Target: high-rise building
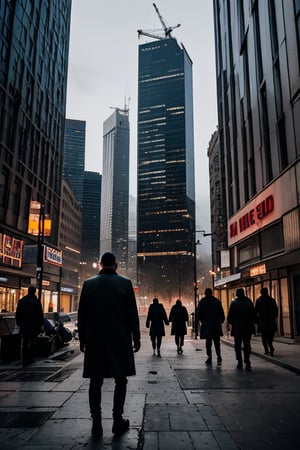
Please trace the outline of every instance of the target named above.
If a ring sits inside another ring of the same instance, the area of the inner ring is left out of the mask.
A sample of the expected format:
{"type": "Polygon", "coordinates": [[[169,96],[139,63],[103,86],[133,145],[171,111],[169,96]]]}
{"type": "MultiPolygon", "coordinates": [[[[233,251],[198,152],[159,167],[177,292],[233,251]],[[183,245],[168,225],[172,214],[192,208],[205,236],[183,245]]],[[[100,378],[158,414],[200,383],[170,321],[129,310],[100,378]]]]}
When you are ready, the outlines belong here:
{"type": "Polygon", "coordinates": [[[98,172],[85,171],[84,174],[83,199],[82,212],[82,228],[80,272],[80,285],[84,279],[92,276],[97,272],[100,252],[100,217],[101,195],[101,176],[98,172]]]}
{"type": "Polygon", "coordinates": [[[137,210],[137,271],[140,294],[144,303],[156,295],[169,305],[172,299],[182,298],[186,304],[193,300],[193,282],[195,242],[195,194],[194,171],[193,110],[192,74],[192,62],[185,48],[179,45],[173,37],[150,42],[139,46],[138,103],[138,187],[137,210]]]}
{"type": "Polygon", "coordinates": [[[129,111],[125,106],[124,110],[116,108],[112,115],[103,123],[103,156],[102,177],[101,200],[100,252],[102,254],[107,251],[113,252],[117,258],[118,264],[118,269],[122,274],[127,274],[128,250],[128,221],[129,199],[129,111]]]}
{"type": "Polygon", "coordinates": [[[66,119],[65,128],[64,153],[63,168],[63,178],[68,181],[74,192],[80,205],[82,205],[83,199],[84,170],[85,162],[85,150],[86,128],[86,122],[81,120],[66,119]]]}
{"type": "Polygon", "coordinates": [[[300,1],[265,1],[239,2],[214,0],[214,20],[215,26],[219,148],[221,167],[225,181],[228,241],[230,274],[217,280],[215,286],[226,309],[238,287],[244,287],[248,296],[254,300],[258,298],[262,287],[267,287],[271,296],[275,298],[279,308],[278,335],[293,339],[300,336],[300,130],[300,79],[299,75],[300,59],[300,1]]]}
{"type": "Polygon", "coordinates": [[[28,264],[24,265],[23,248],[27,248],[44,250],[44,260],[45,282],[43,286],[48,296],[42,298],[44,309],[57,293],[59,285],[59,266],[61,262],[61,256],[58,250],[54,248],[57,244],[60,202],[67,76],[71,5],[71,0],[58,0],[54,2],[1,0],[0,7],[0,154],[0,309],[14,310],[19,297],[23,295],[31,280],[35,279],[37,266],[36,252],[30,252],[28,264]],[[45,224],[44,219],[49,217],[52,223],[50,237],[40,229],[39,237],[32,234],[38,230],[38,222],[45,224]],[[30,206],[36,206],[31,210],[39,211],[30,224],[36,226],[29,230],[30,206]]]}

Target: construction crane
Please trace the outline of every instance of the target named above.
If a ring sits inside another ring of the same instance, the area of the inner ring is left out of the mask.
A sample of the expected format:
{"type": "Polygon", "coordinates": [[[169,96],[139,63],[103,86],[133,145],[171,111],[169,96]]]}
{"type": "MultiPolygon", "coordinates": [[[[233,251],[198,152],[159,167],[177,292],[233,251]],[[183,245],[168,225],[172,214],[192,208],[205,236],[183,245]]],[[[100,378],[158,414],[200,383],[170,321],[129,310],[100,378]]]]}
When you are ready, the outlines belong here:
{"type": "MultiPolygon", "coordinates": [[[[174,26],[167,26],[157,7],[155,3],[153,3],[153,5],[161,23],[163,28],[164,34],[163,36],[155,34],[150,30],[148,31],[139,29],[138,31],[137,29],[138,35],[139,39],[141,35],[147,36],[156,39],[160,39],[172,38],[171,33],[174,29],[180,27],[180,23],[174,26]]],[[[156,31],[160,31],[158,30],[154,30],[154,32],[156,31]]]]}

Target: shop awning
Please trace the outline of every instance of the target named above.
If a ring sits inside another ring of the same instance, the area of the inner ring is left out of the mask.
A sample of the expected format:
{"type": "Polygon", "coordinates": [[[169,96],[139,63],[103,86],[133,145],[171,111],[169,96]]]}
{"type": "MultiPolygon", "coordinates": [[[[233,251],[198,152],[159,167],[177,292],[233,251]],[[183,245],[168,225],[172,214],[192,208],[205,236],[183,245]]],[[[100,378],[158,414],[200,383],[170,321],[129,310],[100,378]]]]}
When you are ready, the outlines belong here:
{"type": "Polygon", "coordinates": [[[226,277],[224,277],[218,280],[215,280],[214,285],[214,287],[218,287],[229,283],[235,281],[239,280],[241,277],[241,273],[235,273],[237,274],[233,274],[226,277]]]}

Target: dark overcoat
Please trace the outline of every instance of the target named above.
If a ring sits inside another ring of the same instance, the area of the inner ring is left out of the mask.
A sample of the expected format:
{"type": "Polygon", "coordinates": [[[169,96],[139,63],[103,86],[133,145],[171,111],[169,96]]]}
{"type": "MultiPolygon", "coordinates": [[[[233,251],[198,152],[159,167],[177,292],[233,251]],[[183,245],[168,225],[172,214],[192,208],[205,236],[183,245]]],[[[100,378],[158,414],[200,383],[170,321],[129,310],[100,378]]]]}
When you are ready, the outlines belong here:
{"type": "Polygon", "coordinates": [[[258,325],[257,332],[273,332],[277,331],[277,322],[276,320],[278,316],[278,308],[275,299],[268,295],[262,296],[258,298],[256,302],[255,307],[256,322],[258,325]]]}
{"type": "Polygon", "coordinates": [[[228,324],[231,325],[231,336],[251,336],[255,331],[255,314],[253,302],[245,296],[246,297],[237,298],[232,302],[229,308],[227,319],[228,324]]]}
{"type": "Polygon", "coordinates": [[[132,283],[129,279],[119,275],[113,269],[102,269],[99,274],[85,281],[82,288],[78,311],[78,332],[80,344],[85,346],[83,376],[87,378],[100,376],[106,378],[136,375],[132,340],[140,340],[140,332],[138,312],[132,283]]]}
{"type": "Polygon", "coordinates": [[[157,304],[154,303],[149,306],[149,308],[146,320],[146,327],[149,328],[150,326],[149,334],[151,337],[160,336],[165,336],[165,331],[164,324],[168,325],[169,324],[167,315],[163,305],[161,303],[157,303],[157,304]]]}
{"type": "Polygon", "coordinates": [[[206,296],[200,300],[197,309],[197,320],[200,321],[200,338],[203,339],[209,338],[217,336],[223,336],[222,325],[225,319],[224,311],[220,300],[213,296],[206,296]]]}
{"type": "Polygon", "coordinates": [[[16,324],[20,327],[20,331],[22,335],[29,336],[34,336],[39,334],[44,323],[44,318],[42,306],[40,300],[34,295],[27,295],[18,300],[15,317],[16,319],[16,324]]]}
{"type": "Polygon", "coordinates": [[[187,328],[186,324],[188,321],[189,317],[188,316],[187,308],[181,305],[173,305],[170,312],[169,317],[169,322],[171,322],[172,323],[171,328],[171,335],[173,335],[182,336],[187,334],[187,328]]]}

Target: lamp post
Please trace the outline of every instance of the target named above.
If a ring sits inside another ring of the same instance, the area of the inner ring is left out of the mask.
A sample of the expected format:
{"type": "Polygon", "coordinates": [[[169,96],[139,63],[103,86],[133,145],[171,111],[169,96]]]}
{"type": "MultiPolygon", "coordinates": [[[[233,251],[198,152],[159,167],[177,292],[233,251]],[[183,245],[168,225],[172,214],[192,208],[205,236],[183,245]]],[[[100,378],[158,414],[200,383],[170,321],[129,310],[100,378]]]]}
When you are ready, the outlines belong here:
{"type": "Polygon", "coordinates": [[[194,263],[193,265],[194,279],[194,323],[193,330],[195,339],[197,339],[198,329],[197,311],[198,299],[198,291],[197,272],[197,245],[201,245],[201,242],[198,240],[196,240],[196,233],[202,233],[203,237],[210,236],[212,235],[212,233],[208,233],[207,234],[205,230],[194,230],[193,234],[194,240],[194,263]]]}
{"type": "Polygon", "coordinates": [[[42,302],[42,293],[43,271],[43,249],[44,237],[45,215],[45,209],[44,205],[40,204],[39,220],[38,225],[38,245],[37,264],[36,273],[38,292],[38,297],[42,302]]]}

